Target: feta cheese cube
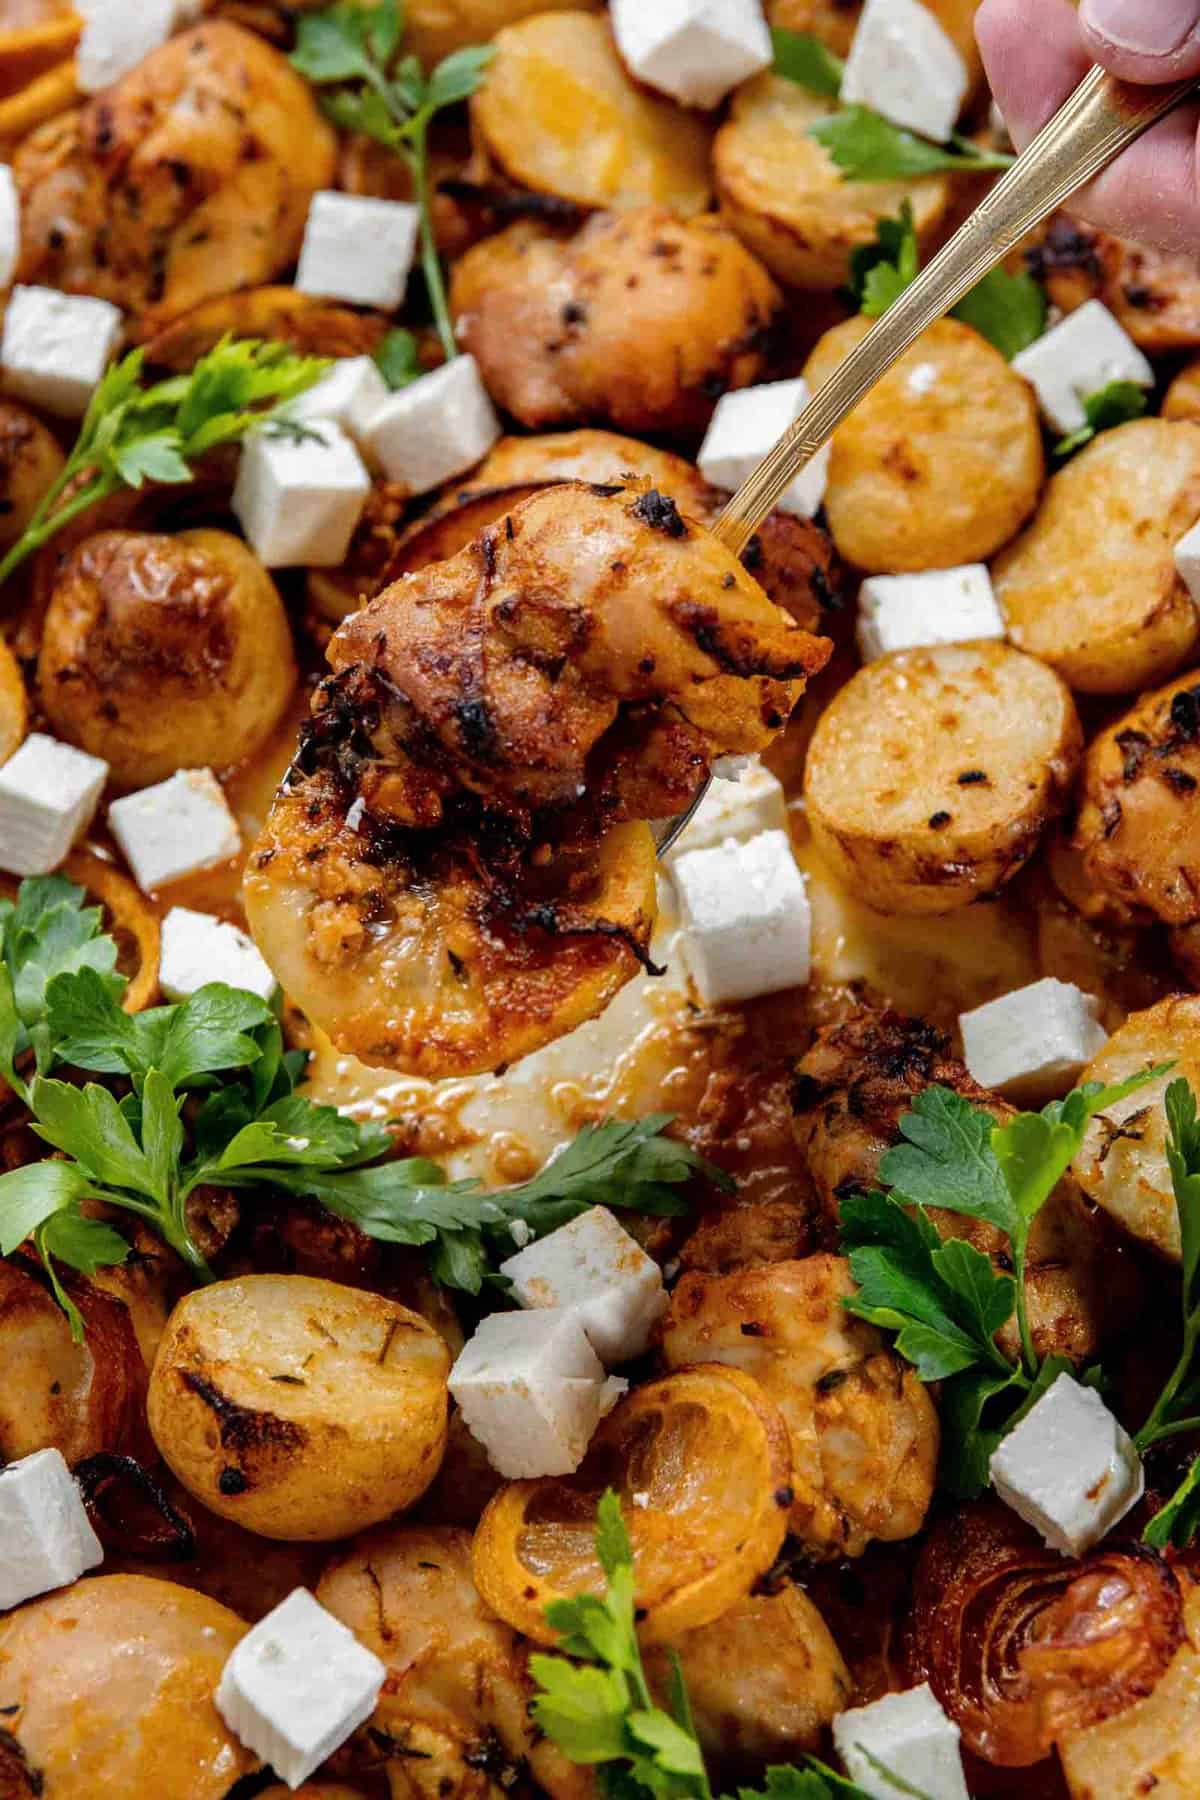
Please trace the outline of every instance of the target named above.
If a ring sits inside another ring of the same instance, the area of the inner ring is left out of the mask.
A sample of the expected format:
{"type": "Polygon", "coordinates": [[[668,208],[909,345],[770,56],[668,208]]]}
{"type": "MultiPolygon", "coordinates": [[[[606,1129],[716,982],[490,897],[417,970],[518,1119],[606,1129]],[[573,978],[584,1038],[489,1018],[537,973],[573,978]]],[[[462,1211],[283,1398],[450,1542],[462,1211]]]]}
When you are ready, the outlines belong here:
{"type": "Polygon", "coordinates": [[[76,83],[80,91],[91,95],[107,88],[140,63],[150,52],[166,41],[179,22],[179,0],[91,0],[77,0],[76,9],[84,20],[76,54],[76,83]]]}
{"type": "Polygon", "coordinates": [[[927,1683],[915,1688],[886,1695],[871,1704],[846,1711],[834,1718],[832,1728],[835,1746],[851,1780],[874,1800],[895,1800],[900,1791],[899,1782],[933,1800],[969,1800],[961,1758],[959,1727],[946,1715],[927,1683]],[[889,1772],[898,1778],[896,1783],[888,1779],[889,1772]]]}
{"type": "Polygon", "coordinates": [[[467,471],[482,459],[501,435],[500,423],[472,356],[462,355],[391,395],[372,418],[364,440],[367,448],[390,481],[403,484],[411,494],[422,494],[467,471]]]}
{"type": "Polygon", "coordinates": [[[1194,599],[1200,601],[1200,523],[1196,524],[1177,543],[1174,550],[1174,557],[1177,571],[1194,599]]]}
{"type": "Polygon", "coordinates": [[[772,63],[772,43],[760,0],[651,0],[611,0],[610,17],[619,52],[635,78],[689,106],[714,108],[731,89],[772,63]]]}
{"type": "Polygon", "coordinates": [[[1004,638],[1006,624],[994,595],[989,571],[984,564],[968,564],[956,568],[897,576],[875,576],[864,581],[859,591],[857,641],[864,662],[891,652],[928,645],[1004,638]]]}
{"type": "Polygon", "coordinates": [[[783,830],[766,830],[742,843],[730,841],[683,853],[671,861],[671,871],[679,901],[682,927],[681,951],[703,1003],[718,1007],[806,983],[810,972],[812,920],[805,879],[795,862],[788,833],[783,830]]]}
{"type": "MultiPolygon", "coordinates": [[[[718,403],[699,453],[698,464],[703,477],[715,487],[735,492],[788,430],[810,399],[808,384],[801,378],[756,385],[724,394],[718,403]]],[[[778,503],[780,510],[805,518],[813,518],[824,498],[832,447],[827,443],[793,480],[778,503]]]]}
{"type": "Polygon", "coordinates": [[[787,830],[787,806],[783,789],[777,778],[755,758],[738,782],[714,780],[670,854],[674,856],[723,843],[731,839],[744,842],[762,832],[787,830]]]}
{"type": "Polygon", "coordinates": [[[1133,1442],[1095,1391],[1063,1372],[1018,1425],[1003,1439],[988,1464],[992,1483],[998,1496],[1041,1535],[1047,1545],[1069,1556],[1078,1556],[1098,1542],[1139,1502],[1144,1490],[1144,1471],[1133,1442]]]}
{"type": "Polygon", "coordinates": [[[1152,366],[1107,307],[1100,300],[1091,300],[1072,312],[1012,359],[1012,368],[1033,385],[1043,415],[1053,429],[1063,434],[1075,431],[1087,423],[1084,402],[1113,382],[1124,381],[1149,389],[1155,384],[1152,366]]]}
{"type": "Polygon", "coordinates": [[[295,282],[298,291],[391,312],[402,305],[416,250],[420,213],[414,204],[327,190],[314,195],[310,207],[295,282]]]}
{"type": "Polygon", "coordinates": [[[215,1695],[216,1705],[230,1730],[292,1789],[299,1787],[374,1712],[387,1671],[384,1664],[304,1588],[296,1589],[242,1637],[224,1666],[215,1695]]]}
{"type": "Polygon", "coordinates": [[[605,1401],[605,1372],[574,1313],[557,1307],[523,1312],[495,1314],[484,1318],[461,1352],[451,1372],[448,1386],[470,1431],[483,1446],[493,1466],[508,1479],[571,1473],[581,1464],[605,1401]]]}
{"type": "Polygon", "coordinates": [[[12,167],[8,164],[0,164],[0,288],[6,288],[11,284],[19,258],[21,241],[20,202],[12,167]]]}
{"type": "Polygon", "coordinates": [[[5,313],[0,348],[0,376],[7,394],[65,418],[81,418],[121,339],[123,326],[121,310],[104,300],[43,287],[18,285],[12,290],[5,313]]]}
{"type": "Polygon", "coordinates": [[[371,477],[353,442],[333,420],[315,420],[304,427],[316,436],[294,437],[283,431],[257,430],[244,443],[231,505],[250,543],[266,567],[334,567],[343,563],[371,490],[371,477]]]}
{"type": "Polygon", "coordinates": [[[965,60],[932,12],[917,0],[866,0],[846,63],[841,90],[842,102],[866,106],[895,124],[941,143],[951,137],[971,84],[965,60]]]}
{"type": "Polygon", "coordinates": [[[212,982],[255,993],[266,1002],[278,987],[276,978],[247,933],[208,914],[176,906],[167,913],[162,923],[159,985],[169,1001],[181,1001],[212,982]]]}
{"type": "Polygon", "coordinates": [[[110,829],[143,892],[152,893],[185,875],[220,865],[236,857],[241,851],[241,834],[218,781],[210,769],[180,770],[166,780],[112,802],[107,814],[110,829]]]}
{"type": "Polygon", "coordinates": [[[59,1449],[40,1450],[0,1469],[0,1614],[39,1595],[67,1585],[103,1561],[103,1549],[92,1528],[77,1485],[59,1449]]]}
{"type": "Polygon", "coordinates": [[[288,416],[303,422],[331,420],[356,441],[362,439],[375,412],[389,399],[391,392],[372,356],[360,356],[338,359],[320,380],[290,403],[287,409],[288,416]]]}
{"type": "Polygon", "coordinates": [[[654,1328],[668,1306],[660,1268],[605,1206],[596,1206],[505,1261],[499,1272],[512,1282],[516,1299],[524,1308],[561,1308],[574,1314],[600,1360],[607,1365],[626,1362],[642,1354],[649,1347],[654,1328]]]}
{"type": "Polygon", "coordinates": [[[971,1074],[983,1086],[1031,1101],[1049,1099],[1067,1091],[1085,1066],[1107,1041],[1107,1033],[1097,1017],[1097,1000],[1071,984],[1049,976],[959,1015],[965,1062],[971,1074]]]}
{"type": "Polygon", "coordinates": [[[57,868],[92,820],[109,772],[104,761],[40,733],[30,733],[0,770],[0,869],[22,876],[46,874],[57,868]]]}

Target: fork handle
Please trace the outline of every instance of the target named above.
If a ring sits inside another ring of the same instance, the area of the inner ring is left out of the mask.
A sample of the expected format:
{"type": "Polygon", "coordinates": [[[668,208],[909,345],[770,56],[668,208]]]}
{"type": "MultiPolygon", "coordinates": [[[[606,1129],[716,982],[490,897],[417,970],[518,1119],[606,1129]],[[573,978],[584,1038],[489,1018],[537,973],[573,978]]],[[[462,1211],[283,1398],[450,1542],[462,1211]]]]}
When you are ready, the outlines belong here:
{"type": "Polygon", "coordinates": [[[851,351],[807,405],[785,435],[726,506],[715,527],[716,535],[738,555],[794,479],[875,383],[892,367],[927,327],[951,310],[1018,242],[1145,131],[1200,85],[1194,78],[1158,88],[1122,83],[1095,66],[1056,114],[993,187],[942,250],[851,351]]]}

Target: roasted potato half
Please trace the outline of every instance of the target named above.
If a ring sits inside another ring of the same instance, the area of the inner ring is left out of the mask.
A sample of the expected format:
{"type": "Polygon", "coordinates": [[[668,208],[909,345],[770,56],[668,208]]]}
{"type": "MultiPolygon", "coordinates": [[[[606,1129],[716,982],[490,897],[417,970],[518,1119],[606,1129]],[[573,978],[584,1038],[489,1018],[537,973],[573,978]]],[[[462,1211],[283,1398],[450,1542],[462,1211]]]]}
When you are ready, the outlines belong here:
{"type": "Polygon", "coordinates": [[[414,1503],[435,1476],[445,1443],[449,1352],[442,1338],[418,1315],[379,1295],[308,1277],[256,1274],[214,1284],[184,1297],[172,1315],[156,1359],[149,1393],[149,1421],[158,1449],[179,1480],[210,1509],[268,1537],[302,1540],[333,1539],[364,1528],[414,1503]]]}
{"type": "MultiPolygon", "coordinates": [[[[942,320],[924,333],[910,351],[881,379],[834,435],[825,504],[826,518],[840,554],[865,572],[886,573],[942,568],[988,558],[1011,538],[1035,508],[1045,475],[1042,438],[1032,392],[996,349],[971,328],[956,320],[942,320]]],[[[804,371],[814,391],[872,328],[872,321],[859,317],[832,328],[818,343],[804,371]]]]}
{"type": "Polygon", "coordinates": [[[285,286],[264,286],[221,295],[205,300],[159,332],[147,346],[148,361],[167,370],[186,373],[225,337],[265,339],[285,344],[302,354],[339,358],[373,353],[388,328],[385,314],[355,310],[285,286]]]}
{"type": "Polygon", "coordinates": [[[1200,423],[1200,358],[1186,364],[1172,380],[1164,397],[1162,408],[1162,416],[1167,419],[1200,423]]]}
{"type": "Polygon", "coordinates": [[[23,535],[36,508],[64,468],[64,457],[56,438],[35,415],[22,406],[7,400],[0,400],[0,550],[7,550],[23,535]]]}
{"type": "Polygon", "coordinates": [[[945,176],[929,176],[910,181],[847,181],[823,145],[809,135],[811,126],[831,111],[832,102],[768,71],[735,89],[727,119],[718,132],[713,148],[713,171],[723,217],[780,281],[793,288],[829,289],[847,280],[850,252],[873,241],[879,220],[896,216],[906,200],[912,205],[917,234],[923,246],[929,243],[949,210],[950,186],[945,176]]]}
{"type": "Polygon", "coordinates": [[[1093,297],[1101,299],[1136,343],[1152,356],[1200,347],[1200,273],[1195,258],[1185,249],[1174,251],[1140,246],[1113,236],[1065,214],[1057,214],[1026,254],[1053,304],[1068,314],[1093,297]]]}
{"type": "Polygon", "coordinates": [[[20,666],[5,640],[0,637],[0,763],[6,762],[23,740],[28,730],[28,699],[20,666]]]}
{"type": "Polygon", "coordinates": [[[993,571],[996,595],[1006,616],[1010,641],[1055,668],[1071,688],[1088,693],[1126,693],[1163,680],[1188,659],[1200,637],[1200,611],[1175,566],[1173,547],[1200,517],[1200,426],[1147,418],[1101,433],[1052,478],[1032,524],[998,560],[993,571]]]}
{"type": "Polygon", "coordinates": [[[404,47],[419,56],[428,69],[455,50],[491,41],[503,29],[531,15],[563,11],[592,11],[600,9],[603,0],[407,0],[404,47]]]}
{"type": "Polygon", "coordinates": [[[817,722],[805,770],[805,793],[812,833],[824,859],[860,899],[884,913],[943,913],[997,892],[1032,856],[1043,828],[1065,808],[1081,753],[1082,733],[1070,692],[1052,669],[1004,644],[989,641],[895,653],[867,664],[840,690],[817,722]]]}

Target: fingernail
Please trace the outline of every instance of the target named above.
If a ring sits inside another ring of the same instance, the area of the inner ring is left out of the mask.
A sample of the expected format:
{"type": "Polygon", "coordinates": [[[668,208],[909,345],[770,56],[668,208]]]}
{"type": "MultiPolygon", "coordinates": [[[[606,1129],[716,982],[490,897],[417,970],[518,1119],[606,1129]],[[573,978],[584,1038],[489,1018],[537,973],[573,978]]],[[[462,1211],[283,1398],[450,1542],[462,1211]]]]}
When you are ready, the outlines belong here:
{"type": "Polygon", "coordinates": [[[1145,56],[1167,56],[1181,47],[1196,22],[1196,7],[1187,0],[1082,0],[1081,13],[1088,26],[1116,48],[1145,56]]]}

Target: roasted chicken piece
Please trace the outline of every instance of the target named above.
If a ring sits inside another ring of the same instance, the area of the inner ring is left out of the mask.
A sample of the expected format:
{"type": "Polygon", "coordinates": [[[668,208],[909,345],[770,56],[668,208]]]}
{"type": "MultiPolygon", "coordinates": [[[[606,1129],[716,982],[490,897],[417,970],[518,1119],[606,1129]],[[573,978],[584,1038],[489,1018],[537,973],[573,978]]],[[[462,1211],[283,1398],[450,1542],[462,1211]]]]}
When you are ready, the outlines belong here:
{"type": "Polygon", "coordinates": [[[245,891],[252,928],[289,994],[341,1047],[368,1061],[434,1077],[485,1071],[510,1062],[600,1011],[645,959],[655,912],[654,844],[646,821],[686,807],[715,755],[760,750],[784,724],[809,674],[823,666],[829,648],[772,603],[733,555],[658,490],[644,484],[552,487],[517,506],[454,558],[403,579],[345,622],[328,647],[332,674],[318,691],[299,754],[251,860],[245,891]]]}
{"type": "Polygon", "coordinates": [[[22,244],[17,281],[103,296],[134,314],[134,334],[146,337],[203,299],[267,281],[296,258],[312,194],[332,184],[336,139],[317,111],[309,88],[270,44],[232,24],[215,20],[170,39],[112,87],[81,106],[39,127],[20,147],[13,166],[21,200],[22,244]]]}

